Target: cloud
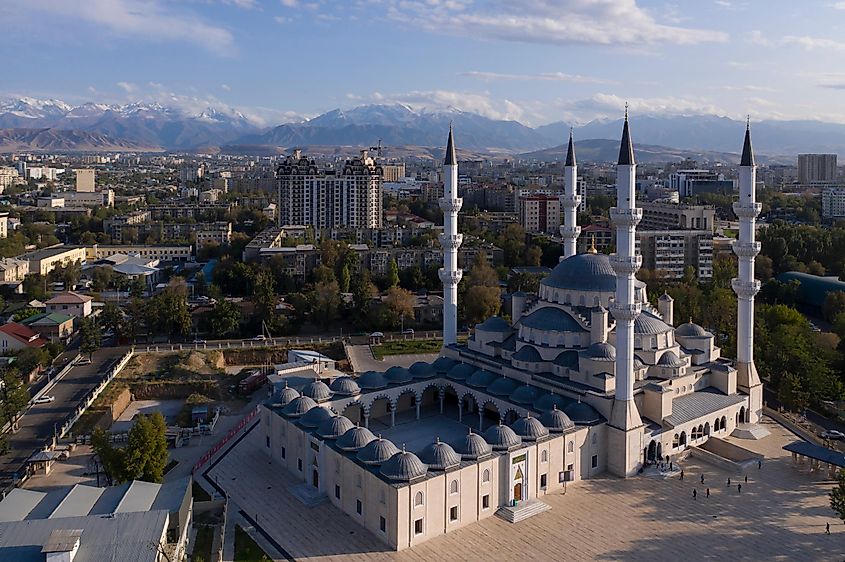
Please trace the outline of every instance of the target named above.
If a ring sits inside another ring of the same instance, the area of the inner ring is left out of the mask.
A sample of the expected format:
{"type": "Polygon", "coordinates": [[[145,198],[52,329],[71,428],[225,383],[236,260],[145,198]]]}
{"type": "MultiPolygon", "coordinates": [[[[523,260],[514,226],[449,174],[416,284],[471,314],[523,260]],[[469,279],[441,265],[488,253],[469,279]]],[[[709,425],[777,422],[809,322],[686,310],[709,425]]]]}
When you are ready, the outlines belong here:
{"type": "Polygon", "coordinates": [[[12,0],[21,14],[39,12],[61,19],[62,27],[67,27],[72,20],[81,21],[117,37],[131,36],[147,40],[169,42],[188,42],[221,55],[230,54],[235,46],[232,34],[226,29],[207,22],[194,13],[173,9],[171,3],[160,0],[87,0],[83,2],[68,2],[64,0],[12,0]]]}
{"type": "Polygon", "coordinates": [[[565,121],[578,124],[582,124],[595,119],[618,119],[623,115],[626,102],[632,115],[729,115],[728,111],[714,104],[705,98],[693,97],[675,97],[671,96],[647,98],[626,98],[615,94],[597,93],[590,97],[574,101],[566,100],[559,100],[556,104],[565,121]]]}
{"type": "Polygon", "coordinates": [[[281,16],[277,16],[273,18],[277,23],[281,24],[285,24],[291,22],[291,18],[289,18],[281,16]]]}
{"type": "Polygon", "coordinates": [[[452,111],[456,110],[475,113],[491,119],[504,120],[523,120],[531,115],[518,103],[507,99],[495,100],[487,93],[441,90],[419,90],[401,93],[385,94],[377,91],[365,96],[361,96],[350,93],[346,94],[346,99],[360,103],[370,103],[387,104],[396,103],[409,106],[416,110],[431,111],[452,111]]]}
{"type": "Polygon", "coordinates": [[[807,36],[784,35],[775,39],[770,39],[764,36],[760,30],[753,30],[748,35],[747,39],[749,43],[771,48],[788,46],[800,48],[807,51],[819,50],[845,52],[845,41],[807,36]]]}
{"type": "Polygon", "coordinates": [[[479,71],[468,71],[458,74],[461,76],[475,78],[487,81],[495,81],[499,80],[512,81],[556,81],[582,83],[609,83],[611,81],[574,74],[569,74],[558,72],[527,74],[517,74],[479,71]]]}
{"type": "Polygon", "coordinates": [[[764,86],[752,85],[725,85],[718,88],[727,91],[754,92],[776,92],[777,90],[773,88],[764,86]]]}
{"type": "Polygon", "coordinates": [[[845,10],[845,1],[838,1],[840,2],[835,2],[832,6],[832,8],[839,10],[845,10]]]}
{"type": "Polygon", "coordinates": [[[233,5],[237,7],[250,10],[258,8],[257,0],[222,0],[226,4],[233,5]]]}
{"type": "Polygon", "coordinates": [[[535,0],[369,0],[380,7],[390,19],[421,27],[431,32],[443,32],[509,41],[549,44],[648,45],[673,44],[688,45],[709,42],[725,42],[729,36],[720,31],[682,27],[660,23],[633,0],[553,0],[542,2],[535,0]]]}
{"type": "Polygon", "coordinates": [[[137,88],[138,87],[134,84],[129,82],[121,81],[122,82],[117,82],[117,86],[125,91],[125,92],[130,94],[134,92],[137,88]]]}
{"type": "Polygon", "coordinates": [[[230,91],[231,89],[231,88],[227,83],[226,85],[225,83],[220,85],[220,88],[224,90],[225,91],[230,91]]]}

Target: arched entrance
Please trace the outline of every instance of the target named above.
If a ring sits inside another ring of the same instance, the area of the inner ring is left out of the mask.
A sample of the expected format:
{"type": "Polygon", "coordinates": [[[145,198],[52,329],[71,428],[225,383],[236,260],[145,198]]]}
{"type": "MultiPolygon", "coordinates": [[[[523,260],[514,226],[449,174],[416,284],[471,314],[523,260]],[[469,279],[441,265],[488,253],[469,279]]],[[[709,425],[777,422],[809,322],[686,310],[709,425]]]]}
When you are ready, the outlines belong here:
{"type": "Polygon", "coordinates": [[[495,403],[487,401],[479,411],[479,423],[478,430],[482,431],[492,425],[497,425],[502,418],[500,413],[495,403]]]}
{"type": "Polygon", "coordinates": [[[655,441],[651,441],[647,448],[646,460],[647,464],[654,463],[659,456],[657,453],[657,444],[655,441]]]}
{"type": "Polygon", "coordinates": [[[746,421],[746,410],[744,406],[740,408],[737,419],[737,423],[745,423],[746,421]]]}
{"type": "Polygon", "coordinates": [[[519,482],[515,484],[514,485],[513,491],[514,495],[514,499],[518,501],[522,499],[522,484],[523,483],[519,482]]]}
{"type": "Polygon", "coordinates": [[[363,412],[361,403],[357,402],[349,403],[342,412],[342,415],[346,417],[356,425],[363,425],[363,412]]]}
{"type": "Polygon", "coordinates": [[[312,486],[315,488],[319,489],[319,472],[316,466],[313,468],[312,475],[312,486]]]}
{"type": "Polygon", "coordinates": [[[400,395],[396,402],[395,423],[401,423],[413,421],[417,419],[416,396],[412,390],[407,390],[400,395]]]}
{"type": "Polygon", "coordinates": [[[391,427],[391,406],[389,398],[385,396],[382,396],[374,400],[370,407],[369,424],[369,429],[376,432],[391,427]]]}
{"type": "Polygon", "coordinates": [[[519,417],[516,411],[511,409],[505,412],[504,419],[504,424],[509,425],[513,424],[519,417]]]}
{"type": "Polygon", "coordinates": [[[685,447],[687,443],[687,435],[685,431],[682,431],[680,435],[679,445],[682,447],[685,447]]]}
{"type": "Polygon", "coordinates": [[[706,422],[704,426],[704,435],[709,437],[711,432],[711,430],[709,422],[706,422]]]}

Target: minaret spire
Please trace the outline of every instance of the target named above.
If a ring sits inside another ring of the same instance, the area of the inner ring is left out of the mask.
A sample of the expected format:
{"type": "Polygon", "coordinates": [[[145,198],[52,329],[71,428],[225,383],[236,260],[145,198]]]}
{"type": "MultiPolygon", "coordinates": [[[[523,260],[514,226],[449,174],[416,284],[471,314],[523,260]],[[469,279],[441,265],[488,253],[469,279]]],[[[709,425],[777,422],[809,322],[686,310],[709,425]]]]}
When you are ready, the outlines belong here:
{"type": "Polygon", "coordinates": [[[635,297],[635,275],[641,265],[641,256],[636,253],[636,227],[642,217],[642,210],[636,207],[635,187],[636,181],[636,165],[634,159],[626,107],[626,113],[617,169],[617,203],[610,211],[611,222],[616,228],[616,252],[609,258],[616,275],[616,293],[611,305],[611,312],[616,321],[615,336],[616,357],[615,364],[615,393],[608,428],[608,441],[609,445],[608,464],[611,471],[622,476],[635,474],[641,463],[642,422],[633,396],[634,372],[634,324],[641,311],[641,305],[635,297]]]}
{"type": "Polygon", "coordinates": [[[444,161],[444,196],[439,201],[439,205],[444,214],[444,231],[440,237],[440,241],[443,248],[444,266],[439,271],[439,276],[443,284],[444,295],[443,326],[443,346],[455,344],[457,340],[457,287],[462,277],[462,270],[458,269],[457,262],[457,252],[462,242],[462,236],[457,232],[458,213],[462,206],[462,199],[458,197],[458,162],[456,153],[452,126],[450,122],[449,133],[444,161]]]}
{"type": "Polygon", "coordinates": [[[743,149],[739,171],[739,200],[733,204],[733,210],[739,220],[739,238],[733,245],[734,252],[738,257],[738,277],[732,280],[732,287],[737,296],[738,303],[737,330],[737,389],[749,395],[748,420],[753,423],[758,422],[762,405],[762,386],[753,359],[754,305],[754,297],[760,289],[760,282],[755,279],[755,259],[760,250],[760,243],[756,241],[755,222],[761,210],[761,204],[756,201],[756,166],[751,143],[749,116],[746,128],[743,149]]]}
{"type": "Polygon", "coordinates": [[[577,239],[581,230],[577,223],[577,209],[581,202],[581,197],[578,193],[577,184],[577,166],[572,128],[570,132],[566,160],[564,168],[564,193],[561,197],[561,202],[564,208],[563,223],[560,227],[560,232],[563,239],[563,260],[576,254],[577,239]]]}

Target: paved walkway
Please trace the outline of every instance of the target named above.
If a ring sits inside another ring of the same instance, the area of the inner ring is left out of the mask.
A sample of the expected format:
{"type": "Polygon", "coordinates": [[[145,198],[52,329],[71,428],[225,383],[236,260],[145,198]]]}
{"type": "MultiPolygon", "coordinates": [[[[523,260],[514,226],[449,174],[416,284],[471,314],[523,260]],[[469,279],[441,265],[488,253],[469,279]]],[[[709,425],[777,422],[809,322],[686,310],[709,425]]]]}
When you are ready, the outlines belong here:
{"type": "Polygon", "coordinates": [[[417,354],[391,355],[385,356],[384,360],[378,360],[374,358],[372,351],[369,345],[349,345],[347,348],[348,358],[352,366],[353,371],[357,373],[362,373],[369,370],[378,371],[384,371],[393,366],[409,367],[414,363],[419,361],[428,362],[434,361],[439,355],[438,353],[432,354],[417,354]]]}
{"type": "Polygon", "coordinates": [[[772,435],[759,442],[741,441],[742,445],[766,455],[762,470],[751,468],[741,494],[736,491],[736,476],[696,460],[685,461],[686,480],[641,477],[624,480],[607,476],[571,485],[566,494],[558,493],[543,498],[553,509],[514,526],[494,517],[399,553],[392,552],[350,518],[327,503],[307,509],[287,491],[297,481],[265,456],[260,429],[256,429],[210,472],[246,513],[259,514],[259,526],[293,557],[300,560],[479,560],[747,560],[820,561],[845,559],[845,528],[828,507],[829,480],[792,466],[791,456],[780,448],[796,438],[780,426],[770,422],[765,423],[772,435]],[[831,536],[825,535],[826,522],[831,522],[831,536]],[[727,476],[732,476],[733,486],[726,487],[727,476]],[[692,489],[698,490],[698,500],[692,500],[692,489]],[[700,474],[705,474],[705,486],[700,485],[700,474]],[[703,497],[709,485],[712,497],[703,497]]]}

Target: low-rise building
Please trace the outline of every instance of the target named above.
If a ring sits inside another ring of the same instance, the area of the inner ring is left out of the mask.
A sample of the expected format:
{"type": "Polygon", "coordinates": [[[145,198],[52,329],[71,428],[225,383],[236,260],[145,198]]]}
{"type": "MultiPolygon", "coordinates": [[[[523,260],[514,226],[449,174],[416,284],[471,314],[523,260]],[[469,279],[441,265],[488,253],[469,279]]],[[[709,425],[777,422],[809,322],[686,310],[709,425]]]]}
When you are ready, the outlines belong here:
{"type": "Polygon", "coordinates": [[[48,342],[40,334],[29,327],[16,322],[9,322],[0,326],[0,353],[4,354],[17,352],[29,348],[39,348],[44,346],[48,342]]]}
{"type": "Polygon", "coordinates": [[[84,264],[86,259],[86,248],[79,246],[67,246],[61,244],[23,254],[17,257],[17,259],[29,261],[29,273],[35,273],[45,276],[58,266],[65,266],[71,263],[78,262],[84,264]]]}
{"type": "Polygon", "coordinates": [[[25,276],[29,273],[29,261],[15,258],[2,258],[0,261],[0,283],[18,283],[24,280],[25,276]]]}
{"type": "Polygon", "coordinates": [[[661,202],[644,202],[639,205],[643,211],[643,217],[638,227],[647,230],[675,230],[679,229],[700,230],[708,230],[713,231],[715,227],[715,207],[708,205],[690,205],[661,202]]]}
{"type": "Polygon", "coordinates": [[[20,323],[29,327],[40,334],[44,338],[54,343],[64,343],[74,333],[74,316],[53,312],[55,313],[42,313],[23,319],[20,323]]]}
{"type": "Polygon", "coordinates": [[[83,318],[89,316],[92,311],[92,303],[93,299],[89,296],[80,294],[73,291],[65,291],[46,301],[47,309],[47,313],[58,313],[73,316],[77,318],[83,318]]]}
{"type": "Polygon", "coordinates": [[[119,254],[133,255],[149,260],[155,260],[163,262],[186,261],[191,261],[193,256],[191,246],[183,245],[106,245],[96,244],[85,248],[87,260],[92,262],[119,254]]]}

